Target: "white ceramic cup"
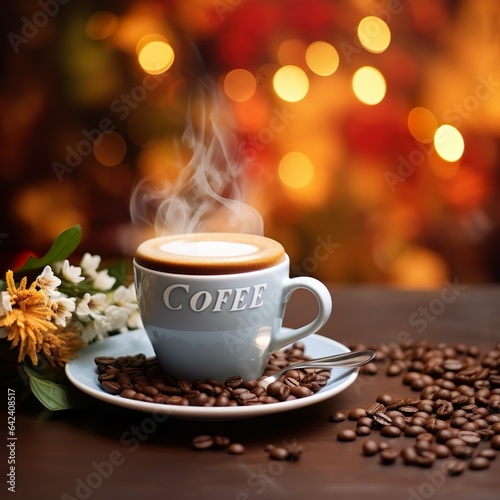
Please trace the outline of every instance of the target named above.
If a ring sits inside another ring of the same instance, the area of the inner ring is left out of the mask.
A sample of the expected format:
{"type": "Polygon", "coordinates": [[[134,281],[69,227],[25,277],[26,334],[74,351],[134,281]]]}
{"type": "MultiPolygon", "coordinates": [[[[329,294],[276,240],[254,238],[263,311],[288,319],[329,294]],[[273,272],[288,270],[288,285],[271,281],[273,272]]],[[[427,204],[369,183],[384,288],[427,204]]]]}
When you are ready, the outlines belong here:
{"type": "Polygon", "coordinates": [[[225,233],[195,233],[150,239],[140,245],[134,259],[135,281],[141,317],[146,331],[162,369],[177,378],[191,381],[213,379],[223,382],[229,377],[238,375],[247,380],[259,378],[263,373],[270,353],[319,330],[330,316],[332,303],[329,291],[321,282],[310,277],[289,278],[289,258],[280,244],[268,238],[252,235],[225,233]],[[292,292],[300,288],[310,290],[317,298],[319,312],[311,322],[297,329],[282,329],[285,306],[292,292]]]}

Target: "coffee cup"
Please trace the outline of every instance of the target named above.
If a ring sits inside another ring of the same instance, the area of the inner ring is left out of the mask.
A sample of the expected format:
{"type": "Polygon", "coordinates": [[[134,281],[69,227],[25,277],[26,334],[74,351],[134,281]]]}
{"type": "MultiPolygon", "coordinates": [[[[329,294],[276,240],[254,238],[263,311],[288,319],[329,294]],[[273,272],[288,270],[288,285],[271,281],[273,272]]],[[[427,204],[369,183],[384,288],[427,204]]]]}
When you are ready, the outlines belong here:
{"type": "Polygon", "coordinates": [[[269,238],[250,234],[230,233],[195,233],[153,238],[142,243],[137,249],[134,260],[134,274],[140,314],[147,334],[162,369],[174,377],[191,381],[213,379],[223,382],[229,377],[238,375],[247,380],[259,378],[264,372],[269,354],[319,330],[330,317],[332,302],[329,290],[319,281],[310,277],[289,278],[289,258],[281,244],[269,238]],[[301,287],[315,294],[318,304],[318,312],[315,318],[307,324],[296,329],[282,328],[286,304],[293,292],[301,287]]]}

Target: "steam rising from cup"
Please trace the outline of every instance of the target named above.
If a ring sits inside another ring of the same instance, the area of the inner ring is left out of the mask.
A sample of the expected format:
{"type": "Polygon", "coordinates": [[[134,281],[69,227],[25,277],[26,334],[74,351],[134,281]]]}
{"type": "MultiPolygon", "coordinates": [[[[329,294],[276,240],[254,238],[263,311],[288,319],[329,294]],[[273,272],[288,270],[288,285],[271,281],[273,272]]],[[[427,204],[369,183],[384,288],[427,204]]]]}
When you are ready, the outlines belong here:
{"type": "Polygon", "coordinates": [[[195,93],[191,94],[185,129],[180,142],[176,160],[181,167],[179,177],[173,182],[149,178],[142,179],[135,187],[131,196],[130,207],[131,219],[135,226],[152,226],[157,236],[186,233],[218,231],[263,234],[263,221],[259,212],[243,201],[249,181],[245,161],[238,153],[238,143],[236,134],[230,124],[230,114],[226,105],[211,84],[201,84],[195,93]],[[189,159],[182,161],[181,157],[184,150],[188,151],[189,159]]]}

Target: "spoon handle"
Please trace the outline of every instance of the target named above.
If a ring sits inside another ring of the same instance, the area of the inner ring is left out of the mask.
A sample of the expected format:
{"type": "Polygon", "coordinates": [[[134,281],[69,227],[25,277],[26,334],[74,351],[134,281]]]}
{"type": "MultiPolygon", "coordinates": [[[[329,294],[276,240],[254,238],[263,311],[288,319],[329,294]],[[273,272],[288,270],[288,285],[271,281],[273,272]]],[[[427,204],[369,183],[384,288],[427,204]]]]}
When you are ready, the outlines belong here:
{"type": "Polygon", "coordinates": [[[357,351],[334,355],[321,358],[317,358],[312,360],[294,363],[288,366],[287,369],[300,368],[322,368],[345,367],[355,367],[364,365],[370,362],[375,356],[375,352],[371,350],[364,350],[360,351],[357,351]]]}

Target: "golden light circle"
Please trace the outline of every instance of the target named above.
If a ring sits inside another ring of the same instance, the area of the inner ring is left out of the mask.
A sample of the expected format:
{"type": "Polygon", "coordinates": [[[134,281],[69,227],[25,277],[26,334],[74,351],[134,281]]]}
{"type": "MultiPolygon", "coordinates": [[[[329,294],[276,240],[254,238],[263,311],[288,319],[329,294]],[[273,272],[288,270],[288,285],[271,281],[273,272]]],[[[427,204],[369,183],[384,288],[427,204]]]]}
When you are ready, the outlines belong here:
{"type": "Polygon", "coordinates": [[[283,42],[278,49],[278,53],[277,54],[279,63],[282,65],[296,64],[302,64],[306,47],[303,41],[298,39],[290,39],[283,42]]]}
{"type": "Polygon", "coordinates": [[[275,74],[273,80],[273,86],[276,93],[283,100],[290,102],[297,102],[303,99],[307,95],[309,88],[309,81],[305,72],[299,67],[292,65],[288,65],[280,68],[275,74]]]}
{"type": "Polygon", "coordinates": [[[102,165],[111,167],[120,163],[125,156],[127,148],[126,143],[122,136],[118,132],[104,132],[97,137],[93,146],[93,152],[95,157],[102,165]]]}
{"type": "Polygon", "coordinates": [[[116,15],[107,11],[98,11],[89,18],[85,26],[85,32],[90,39],[97,40],[104,40],[113,34],[118,26],[119,22],[116,15]]]}
{"type": "Polygon", "coordinates": [[[385,51],[389,45],[391,40],[391,33],[387,24],[381,19],[375,16],[367,16],[360,21],[357,31],[359,41],[364,48],[370,52],[375,53],[380,53],[385,51]]]}
{"type": "Polygon", "coordinates": [[[315,73],[321,76],[328,76],[333,74],[338,68],[340,59],[337,50],[329,43],[322,41],[316,41],[308,46],[305,56],[308,67],[315,73]]]}
{"type": "Polygon", "coordinates": [[[282,157],[280,162],[278,172],[280,180],[287,188],[294,189],[301,189],[306,187],[312,182],[314,175],[314,166],[308,156],[300,152],[291,152],[282,157]]]}
{"type": "Polygon", "coordinates": [[[224,90],[227,96],[234,101],[239,102],[245,102],[251,99],[256,91],[257,83],[253,74],[247,70],[243,69],[236,69],[231,71],[225,76],[223,84],[224,90]]]}
{"type": "Polygon", "coordinates": [[[458,160],[462,157],[464,150],[464,140],[460,132],[455,127],[446,124],[439,127],[434,134],[434,146],[437,153],[441,158],[449,162],[454,162],[458,160]]]}
{"type": "Polygon", "coordinates": [[[147,35],[138,42],[136,49],[138,56],[138,60],[140,65],[145,72],[155,75],[163,73],[171,67],[174,61],[175,56],[174,51],[170,44],[162,37],[159,35],[147,35]]]}
{"type": "Polygon", "coordinates": [[[415,107],[410,112],[408,116],[408,127],[410,132],[415,139],[423,143],[432,141],[437,128],[438,128],[438,123],[433,113],[427,109],[422,107],[415,107]]]}
{"type": "Polygon", "coordinates": [[[369,105],[375,105],[381,102],[385,96],[386,90],[386,84],[385,79],[380,71],[373,67],[369,66],[365,66],[358,69],[353,76],[352,85],[353,90],[357,98],[362,102],[369,105]]]}

